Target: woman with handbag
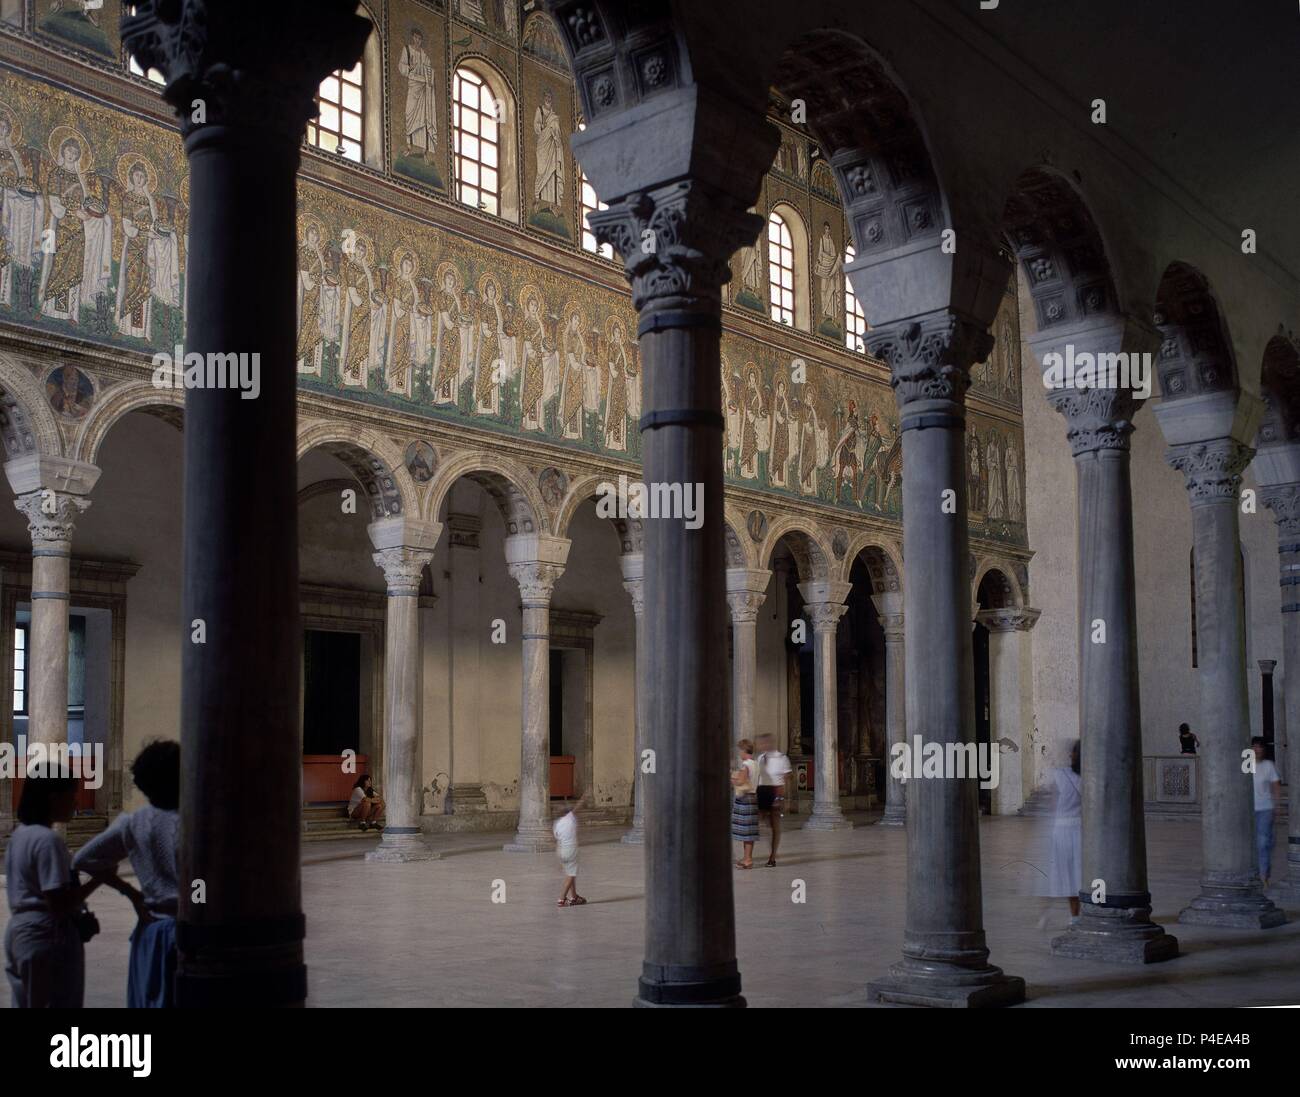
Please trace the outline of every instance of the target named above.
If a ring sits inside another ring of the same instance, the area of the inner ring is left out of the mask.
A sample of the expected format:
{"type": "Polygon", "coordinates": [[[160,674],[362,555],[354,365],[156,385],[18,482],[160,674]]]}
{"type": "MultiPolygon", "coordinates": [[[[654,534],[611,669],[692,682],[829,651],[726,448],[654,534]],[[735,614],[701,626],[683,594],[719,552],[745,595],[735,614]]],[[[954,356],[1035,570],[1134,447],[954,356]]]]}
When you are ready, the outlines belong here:
{"type": "Polygon", "coordinates": [[[81,1008],[84,996],[84,943],[99,930],[96,920],[83,904],[94,884],[79,886],[72,872],[70,856],[63,837],[53,829],[55,824],[68,822],[74,814],[78,783],[73,777],[27,777],[17,811],[18,826],[9,839],[5,857],[6,890],[11,916],[5,935],[5,970],[10,984],[14,1008],[81,1008]]]}
{"type": "Polygon", "coordinates": [[[731,778],[735,791],[735,795],[731,820],[731,833],[733,840],[742,842],[743,858],[735,863],[741,869],[753,869],[752,848],[759,835],[758,812],[756,793],[757,785],[757,764],[752,756],[754,746],[750,740],[744,739],[737,744],[740,754],[740,765],[731,778]]]}

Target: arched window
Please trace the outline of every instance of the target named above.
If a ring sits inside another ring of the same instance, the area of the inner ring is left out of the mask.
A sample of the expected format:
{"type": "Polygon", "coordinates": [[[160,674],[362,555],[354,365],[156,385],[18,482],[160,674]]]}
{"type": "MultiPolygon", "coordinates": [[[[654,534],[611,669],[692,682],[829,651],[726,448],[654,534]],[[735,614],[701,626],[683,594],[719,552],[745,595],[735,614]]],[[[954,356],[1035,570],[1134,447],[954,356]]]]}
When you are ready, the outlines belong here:
{"type": "Polygon", "coordinates": [[[454,195],[463,203],[493,215],[515,220],[518,216],[513,101],[502,78],[477,64],[463,64],[454,71],[452,87],[452,114],[454,195]]]}
{"type": "MultiPolygon", "coordinates": [[[[605,258],[614,258],[613,249],[609,244],[602,244],[598,242],[587,221],[588,214],[595,211],[608,209],[608,205],[598,200],[595,191],[580,164],[578,168],[579,175],[582,234],[582,247],[589,252],[595,253],[605,258]]],[[[579,122],[578,127],[579,131],[585,130],[585,122],[579,122]]]]}
{"type": "MultiPolygon", "coordinates": [[[[133,56],[128,55],[128,70],[133,75],[146,78],[151,82],[161,85],[165,84],[165,78],[159,70],[151,68],[147,72],[138,64],[133,56]]],[[[127,3],[124,7],[124,15],[136,15],[136,5],[127,3]]],[[[0,11],[0,18],[2,18],[2,11],[0,11]]],[[[4,5],[0,5],[1,10],[4,5]]]]}
{"type": "Polygon", "coordinates": [[[865,316],[853,290],[846,268],[855,259],[855,249],[850,244],[845,250],[844,263],[845,267],[844,280],[845,338],[847,348],[858,353],[865,353],[865,335],[867,328],[865,316]]]}
{"type": "MultiPolygon", "coordinates": [[[[335,70],[320,83],[317,93],[318,117],[307,124],[307,144],[352,161],[377,168],[383,168],[382,97],[378,75],[381,71],[381,53],[378,32],[371,31],[360,60],[347,70],[335,70]]],[[[362,3],[356,10],[378,28],[379,21],[362,3]]]]}
{"type": "Polygon", "coordinates": [[[777,322],[793,326],[795,319],[795,276],[793,240],[786,220],[780,213],[773,211],[768,220],[769,291],[770,315],[777,322]]]}

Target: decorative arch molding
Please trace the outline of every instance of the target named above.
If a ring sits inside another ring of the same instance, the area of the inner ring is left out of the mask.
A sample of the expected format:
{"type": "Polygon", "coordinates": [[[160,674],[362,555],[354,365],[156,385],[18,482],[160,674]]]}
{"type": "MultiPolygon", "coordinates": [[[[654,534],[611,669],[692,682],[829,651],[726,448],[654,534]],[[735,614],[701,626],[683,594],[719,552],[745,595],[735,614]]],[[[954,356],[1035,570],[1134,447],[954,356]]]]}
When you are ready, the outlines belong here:
{"type": "Polygon", "coordinates": [[[1166,270],[1158,287],[1154,320],[1162,338],[1157,365],[1162,396],[1168,401],[1213,392],[1235,390],[1238,386],[1238,372],[1225,318],[1204,274],[1189,264],[1175,260],[1166,270]]]}
{"type": "MultiPolygon", "coordinates": [[[[556,512],[553,525],[557,536],[568,538],[570,526],[582,504],[591,499],[598,497],[601,484],[617,484],[617,473],[595,473],[582,475],[571,483],[567,494],[556,512]]],[[[644,528],[643,520],[638,518],[613,518],[609,519],[618,534],[621,554],[638,553],[643,552],[644,528]]]]}
{"type": "Polygon", "coordinates": [[[1266,345],[1262,365],[1261,390],[1265,405],[1265,411],[1259,427],[1257,447],[1286,445],[1300,442],[1300,345],[1293,335],[1281,329],[1266,345]]]}
{"type": "Polygon", "coordinates": [[[828,579],[831,575],[832,550],[824,535],[804,519],[797,516],[788,516],[776,519],[772,524],[758,554],[759,566],[770,570],[776,545],[784,537],[794,559],[802,581],[828,579]]]}
{"type": "Polygon", "coordinates": [[[856,535],[850,542],[842,563],[841,579],[848,580],[855,562],[861,557],[871,579],[873,594],[901,592],[903,588],[903,568],[901,552],[896,544],[872,531],[866,531],[856,535]]]}
{"type": "Polygon", "coordinates": [[[983,558],[978,561],[972,585],[972,605],[981,610],[1022,608],[1026,605],[1024,592],[1016,576],[1015,563],[995,558],[983,558]],[[988,605],[982,602],[981,591],[986,592],[989,599],[988,605]]]}
{"type": "Polygon", "coordinates": [[[423,499],[421,517],[428,521],[435,521],[455,482],[462,478],[470,479],[486,491],[498,507],[506,526],[507,535],[552,532],[552,521],[534,477],[525,466],[506,457],[484,451],[468,451],[448,457],[438,469],[423,499]]]}
{"type": "Polygon", "coordinates": [[[114,385],[103,392],[79,431],[71,447],[71,458],[97,465],[99,450],[110,431],[123,417],[135,411],[145,411],[156,415],[179,429],[183,429],[184,393],[181,389],[155,386],[151,381],[133,380],[114,385]]]}
{"type": "Polygon", "coordinates": [[[0,437],[3,441],[6,461],[30,454],[53,457],[63,456],[63,443],[54,415],[39,379],[32,371],[7,354],[0,354],[0,437]]]}
{"type": "Polygon", "coordinates": [[[401,454],[393,443],[365,428],[342,422],[325,420],[300,425],[297,443],[297,460],[313,449],[320,448],[346,465],[364,489],[374,518],[378,519],[416,512],[416,494],[401,454]]]}
{"type": "Polygon", "coordinates": [[[1054,169],[1040,165],[1021,173],[1004,208],[1002,220],[1007,246],[1024,270],[1040,334],[1107,316],[1120,317],[1124,312],[1117,294],[1107,247],[1084,196],[1069,180],[1054,169]]]}
{"type": "Polygon", "coordinates": [[[731,503],[724,505],[724,526],[723,530],[725,559],[728,568],[757,568],[756,553],[757,545],[747,531],[747,523],[746,512],[738,504],[731,503]]]}

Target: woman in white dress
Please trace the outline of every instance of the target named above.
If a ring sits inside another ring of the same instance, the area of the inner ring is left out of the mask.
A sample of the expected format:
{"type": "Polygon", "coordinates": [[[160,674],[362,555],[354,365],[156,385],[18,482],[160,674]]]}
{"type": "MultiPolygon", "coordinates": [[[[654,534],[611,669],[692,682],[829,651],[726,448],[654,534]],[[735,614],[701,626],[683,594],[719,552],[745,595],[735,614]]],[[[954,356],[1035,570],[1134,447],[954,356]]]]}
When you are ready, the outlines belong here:
{"type": "Polygon", "coordinates": [[[1056,791],[1056,807],[1050,839],[1050,859],[1045,896],[1055,898],[1067,898],[1072,918],[1076,920],[1080,912],[1079,893],[1082,878],[1081,857],[1081,804],[1080,743],[1076,740],[1072,745],[1070,767],[1055,767],[1051,772],[1056,791]]]}

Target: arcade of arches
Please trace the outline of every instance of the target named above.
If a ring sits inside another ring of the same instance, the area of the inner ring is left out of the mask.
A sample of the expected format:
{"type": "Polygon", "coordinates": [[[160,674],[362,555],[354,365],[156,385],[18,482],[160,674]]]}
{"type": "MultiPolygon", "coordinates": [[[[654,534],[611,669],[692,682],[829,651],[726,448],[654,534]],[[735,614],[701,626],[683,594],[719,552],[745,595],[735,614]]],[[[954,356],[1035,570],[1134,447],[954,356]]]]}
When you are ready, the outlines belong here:
{"type": "MultiPolygon", "coordinates": [[[[1300,541],[1300,364],[1294,276],[1276,242],[1243,256],[1234,221],[1287,233],[1228,191],[1187,192],[1194,162],[1120,164],[1124,142],[1062,115],[1062,89],[1016,106],[1016,128],[983,147],[978,107],[942,89],[979,85],[1004,114],[1041,25],[984,24],[1003,61],[962,46],[970,18],[931,0],[876,5],[870,28],[854,4],[808,3],[767,34],[726,23],[744,4],[420,1],[136,4],[105,3],[97,20],[33,0],[0,4],[0,428],[15,508],[0,517],[0,680],[15,698],[0,714],[4,738],[103,744],[107,779],[83,797],[75,837],[140,804],[124,767],[148,739],[181,736],[185,755],[183,875],[207,879],[210,903],[182,904],[180,989],[187,1002],[303,999],[301,840],[347,836],[348,750],[383,788],[389,825],[364,841],[367,872],[437,874],[444,845],[464,832],[499,832],[494,857],[550,851],[556,805],[580,795],[626,857],[645,857],[643,1004],[742,1004],[726,801],[731,742],[771,734],[796,769],[788,820],[806,842],[867,844],[866,823],[906,838],[906,914],[892,929],[902,957],[862,982],[872,1000],[937,1005],[1015,1004],[1026,986],[988,951],[981,908],[980,832],[1050,812],[1051,771],[1083,739],[1083,876],[1108,892],[1049,946],[1061,981],[1076,960],[1155,965],[1178,955],[1169,920],[1275,937],[1296,956],[1283,910],[1300,902],[1300,812],[1282,827],[1269,889],[1257,874],[1250,784],[1238,765],[1252,735],[1265,734],[1290,789],[1299,781],[1300,621],[1291,593],[1300,541]],[[897,779],[888,760],[910,738],[984,744],[999,757],[999,781],[897,779]],[[1050,355],[1150,355],[1152,388],[1043,389],[1050,355]],[[620,479],[700,487],[701,523],[609,510],[607,487],[620,479]],[[1151,895],[1147,832],[1165,827],[1202,860],[1184,895],[1151,895]],[[192,354],[245,357],[224,388],[186,373],[192,354]],[[708,45],[723,33],[752,64],[725,66],[708,45]],[[1175,728],[1188,720],[1201,736],[1200,754],[1180,756],[1175,728]],[[222,81],[221,63],[254,77],[222,81]]],[[[12,826],[12,787],[1,782],[0,835],[12,826]]]]}

